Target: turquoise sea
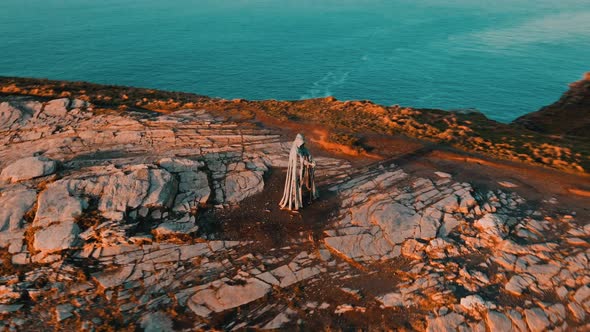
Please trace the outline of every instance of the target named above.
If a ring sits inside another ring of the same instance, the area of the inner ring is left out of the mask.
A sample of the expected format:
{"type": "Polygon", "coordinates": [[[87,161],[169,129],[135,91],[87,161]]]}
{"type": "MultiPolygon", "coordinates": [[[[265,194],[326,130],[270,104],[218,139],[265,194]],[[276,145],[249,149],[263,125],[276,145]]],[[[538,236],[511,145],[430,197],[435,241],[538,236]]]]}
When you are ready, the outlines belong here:
{"type": "Polygon", "coordinates": [[[590,67],[590,1],[584,0],[208,0],[0,0],[0,75],[87,81],[185,91],[227,98],[268,99],[298,99],[332,95],[340,99],[369,99],[378,103],[449,109],[475,108],[494,119],[506,122],[557,100],[571,82],[579,79],[590,67]]]}

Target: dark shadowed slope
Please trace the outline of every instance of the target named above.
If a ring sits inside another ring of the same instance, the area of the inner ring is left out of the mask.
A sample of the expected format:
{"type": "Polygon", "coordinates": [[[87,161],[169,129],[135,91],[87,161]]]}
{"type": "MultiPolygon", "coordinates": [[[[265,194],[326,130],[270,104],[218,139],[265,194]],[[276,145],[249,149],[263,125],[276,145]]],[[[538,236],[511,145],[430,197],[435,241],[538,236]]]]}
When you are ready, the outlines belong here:
{"type": "Polygon", "coordinates": [[[558,101],[535,112],[520,117],[513,122],[516,124],[521,125],[530,130],[536,131],[547,134],[573,136],[590,139],[590,72],[587,72],[582,80],[570,84],[570,89],[562,95],[558,101]]]}

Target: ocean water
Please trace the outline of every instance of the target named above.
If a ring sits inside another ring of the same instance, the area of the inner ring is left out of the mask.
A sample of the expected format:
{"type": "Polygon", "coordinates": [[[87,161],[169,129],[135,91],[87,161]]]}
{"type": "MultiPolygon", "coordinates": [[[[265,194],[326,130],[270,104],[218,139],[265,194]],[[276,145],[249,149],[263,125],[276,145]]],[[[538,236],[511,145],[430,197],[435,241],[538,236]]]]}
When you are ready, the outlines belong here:
{"type": "Polygon", "coordinates": [[[268,99],[299,99],[332,95],[342,100],[369,99],[381,104],[450,109],[476,108],[495,120],[507,122],[557,100],[571,82],[579,79],[590,67],[590,0],[578,0],[261,0],[0,0],[0,75],[87,81],[185,91],[227,98],[268,99]]]}

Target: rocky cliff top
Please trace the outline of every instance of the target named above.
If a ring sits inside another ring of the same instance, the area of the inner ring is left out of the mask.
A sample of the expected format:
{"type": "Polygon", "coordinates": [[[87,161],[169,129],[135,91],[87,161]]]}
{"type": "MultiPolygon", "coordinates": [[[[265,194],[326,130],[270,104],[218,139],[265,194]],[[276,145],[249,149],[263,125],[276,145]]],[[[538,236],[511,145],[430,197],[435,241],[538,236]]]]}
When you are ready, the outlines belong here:
{"type": "MultiPolygon", "coordinates": [[[[465,126],[465,120],[479,126],[490,121],[481,116],[380,106],[365,102],[340,102],[329,99],[294,102],[223,101],[195,95],[77,83],[65,83],[4,79],[0,108],[0,327],[12,330],[142,330],[146,331],[275,329],[340,330],[355,328],[443,331],[476,330],[506,331],[583,330],[590,328],[590,233],[587,177],[519,164],[503,163],[453,151],[461,160],[437,157],[431,142],[454,142],[463,147],[488,146],[491,154],[514,150],[508,143],[497,147],[481,135],[477,141],[469,139],[479,131],[465,126]],[[292,135],[283,127],[296,129],[337,131],[334,145],[351,144],[361,151],[353,156],[323,150],[326,141],[311,142],[310,149],[317,158],[317,180],[321,199],[294,214],[278,209],[292,135]],[[351,128],[383,135],[387,132],[426,137],[430,143],[370,136],[360,141],[351,128]],[[380,142],[408,153],[400,156],[365,150],[380,142]],[[313,128],[303,128],[312,120],[319,120],[313,128]]],[[[554,149],[549,165],[566,166],[584,158],[554,149]]],[[[527,141],[531,148],[539,149],[536,141],[527,141]]]]}
{"type": "Polygon", "coordinates": [[[543,133],[555,135],[562,135],[578,137],[585,139],[586,141],[590,140],[590,72],[587,72],[582,80],[570,84],[569,88],[558,101],[551,105],[544,107],[538,111],[522,116],[513,122],[528,129],[543,133]]]}
{"type": "MultiPolygon", "coordinates": [[[[103,108],[120,111],[153,111],[162,113],[181,108],[207,109],[227,117],[244,120],[248,118],[267,123],[269,119],[289,124],[299,124],[305,127],[322,126],[327,130],[326,140],[333,143],[347,145],[357,152],[378,152],[382,147],[371,138],[375,135],[399,135],[450,146],[474,153],[500,159],[527,163],[571,172],[586,173],[590,166],[590,143],[582,138],[569,136],[557,137],[524,128],[519,125],[502,124],[486,118],[483,114],[475,112],[451,112],[429,109],[417,109],[409,107],[376,105],[369,101],[339,101],[332,97],[297,101],[282,101],[268,100],[264,101],[230,100],[218,99],[187,93],[94,84],[83,82],[69,82],[19,78],[0,77],[0,93],[12,95],[29,95],[47,98],[65,97],[82,99],[93,103],[99,110],[103,108]]],[[[563,130],[574,126],[567,117],[556,116],[563,130]]]]}

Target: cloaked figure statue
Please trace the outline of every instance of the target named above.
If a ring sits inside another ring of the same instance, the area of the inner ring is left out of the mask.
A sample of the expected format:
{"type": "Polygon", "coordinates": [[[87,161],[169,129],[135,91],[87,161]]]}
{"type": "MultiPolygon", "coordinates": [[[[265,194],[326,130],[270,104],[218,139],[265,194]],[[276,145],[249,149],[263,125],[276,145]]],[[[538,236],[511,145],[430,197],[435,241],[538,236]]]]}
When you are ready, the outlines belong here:
{"type": "Polygon", "coordinates": [[[303,207],[303,185],[309,191],[310,197],[310,201],[317,199],[319,197],[315,186],[314,173],[316,164],[305,144],[305,140],[303,134],[297,134],[290,151],[288,168],[283,196],[279,206],[283,209],[297,210],[303,207]]]}

